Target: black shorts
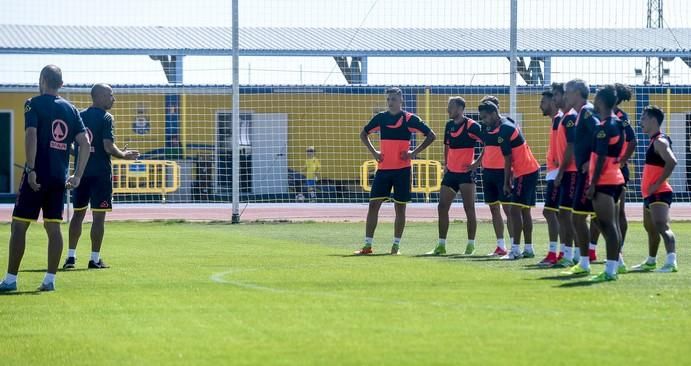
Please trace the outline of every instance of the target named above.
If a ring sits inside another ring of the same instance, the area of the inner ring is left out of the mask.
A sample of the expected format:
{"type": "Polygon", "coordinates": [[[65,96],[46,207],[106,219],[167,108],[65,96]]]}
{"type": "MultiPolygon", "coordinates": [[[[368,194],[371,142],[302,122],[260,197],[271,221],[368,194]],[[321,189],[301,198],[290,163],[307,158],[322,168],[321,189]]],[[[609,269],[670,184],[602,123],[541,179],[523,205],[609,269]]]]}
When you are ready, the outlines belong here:
{"type": "Polygon", "coordinates": [[[539,170],[534,172],[518,177],[513,180],[513,184],[511,198],[511,204],[527,208],[534,207],[536,202],[536,190],[539,177],[539,170]]]}
{"type": "Polygon", "coordinates": [[[451,188],[455,192],[459,192],[461,184],[475,184],[475,173],[473,172],[460,173],[450,172],[446,172],[443,177],[441,185],[451,188]]]}
{"type": "Polygon", "coordinates": [[[595,190],[597,194],[598,193],[605,194],[610,196],[613,197],[615,203],[617,203],[618,202],[622,192],[623,192],[624,186],[623,184],[619,185],[600,185],[596,186],[595,190]]]}
{"type": "Polygon", "coordinates": [[[509,197],[505,195],[503,190],[504,184],[504,169],[484,169],[482,173],[482,183],[485,203],[489,204],[510,203],[509,197]]]}
{"type": "Polygon", "coordinates": [[[573,204],[575,200],[577,177],[577,172],[564,172],[562,178],[559,189],[559,208],[562,209],[573,210],[573,204]]]}
{"type": "Polygon", "coordinates": [[[625,166],[620,169],[625,181],[624,185],[626,186],[629,183],[630,179],[630,171],[627,163],[625,166]]]}
{"type": "Polygon", "coordinates": [[[64,184],[54,183],[41,183],[41,189],[37,192],[32,190],[28,183],[26,173],[22,177],[13,212],[13,219],[28,222],[36,221],[41,213],[45,222],[62,222],[63,218],[65,191],[64,184]]]}
{"type": "Polygon", "coordinates": [[[557,187],[555,187],[554,180],[548,180],[546,186],[544,193],[544,202],[545,200],[544,209],[551,211],[558,211],[559,209],[560,189],[557,187]]]}
{"type": "Polygon", "coordinates": [[[86,210],[90,205],[92,212],[108,212],[112,210],[112,178],[109,174],[108,176],[95,176],[82,178],[80,184],[73,192],[73,206],[75,211],[79,211],[86,210]]]}
{"type": "Polygon", "coordinates": [[[590,185],[589,179],[589,175],[579,172],[577,172],[574,200],[572,208],[574,214],[589,215],[595,214],[592,205],[592,201],[585,196],[590,185]]]}
{"type": "Polygon", "coordinates": [[[651,205],[658,204],[665,204],[671,207],[673,199],[673,192],[663,192],[655,194],[644,198],[644,209],[649,209],[651,205]]]}
{"type": "Polygon", "coordinates": [[[393,199],[394,202],[399,203],[408,203],[411,199],[411,167],[406,168],[389,170],[378,170],[376,171],[370,194],[370,200],[388,200],[393,199]],[[390,194],[393,188],[393,195],[390,194]]]}

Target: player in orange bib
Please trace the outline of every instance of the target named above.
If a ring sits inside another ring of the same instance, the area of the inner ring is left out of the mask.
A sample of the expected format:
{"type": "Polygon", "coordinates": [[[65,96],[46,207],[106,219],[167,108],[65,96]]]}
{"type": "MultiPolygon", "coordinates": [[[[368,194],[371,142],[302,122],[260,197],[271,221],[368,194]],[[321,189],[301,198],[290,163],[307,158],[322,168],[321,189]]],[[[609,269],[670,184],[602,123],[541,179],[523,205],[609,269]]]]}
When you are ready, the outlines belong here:
{"type": "MultiPolygon", "coordinates": [[[[619,209],[619,224],[622,236],[622,251],[624,246],[628,229],[628,225],[625,207],[627,186],[630,179],[630,174],[628,162],[633,155],[637,145],[634,128],[630,124],[629,115],[620,108],[620,104],[631,99],[632,95],[632,90],[630,86],[615,82],[614,86],[616,90],[617,98],[617,102],[613,110],[614,114],[623,124],[625,136],[620,163],[621,170],[625,180],[624,188],[618,203],[619,209]]],[[[591,263],[597,259],[596,252],[597,241],[600,233],[596,225],[591,225],[591,238],[589,254],[591,263]]],[[[622,253],[620,253],[619,266],[623,270],[626,266],[622,253]]]]}
{"type": "MultiPolygon", "coordinates": [[[[620,164],[625,137],[623,124],[614,113],[613,109],[617,101],[616,91],[614,85],[608,85],[597,91],[595,99],[595,105],[601,121],[594,133],[593,147],[589,164],[589,170],[590,184],[585,195],[592,200],[592,205],[597,216],[599,227],[606,243],[607,260],[604,272],[590,279],[593,282],[602,282],[616,280],[619,269],[619,255],[622,241],[619,223],[617,203],[621,195],[625,182],[621,169],[620,164]]],[[[578,266],[583,271],[590,272],[588,252],[581,252],[581,261],[578,266]]]]}
{"type": "Polygon", "coordinates": [[[645,162],[641,187],[641,193],[644,198],[644,225],[648,235],[649,256],[646,261],[636,266],[632,267],[631,271],[652,271],[656,269],[656,258],[661,236],[664,242],[667,254],[666,263],[656,272],[677,272],[675,237],[670,228],[670,217],[669,213],[674,191],[667,181],[677,164],[677,160],[671,148],[671,139],[660,131],[660,127],[664,119],[664,112],[658,106],[649,106],[644,109],[641,119],[641,126],[643,130],[650,138],[650,143],[646,152],[645,162]]]}
{"type": "MultiPolygon", "coordinates": [[[[573,262],[588,260],[581,266],[572,266],[571,270],[561,273],[570,276],[585,276],[590,274],[588,254],[590,234],[587,218],[594,214],[592,203],[586,194],[590,186],[589,163],[593,149],[593,137],[600,123],[596,117],[592,104],[588,103],[588,98],[590,91],[588,84],[582,79],[574,79],[565,84],[565,91],[566,103],[572,107],[577,113],[573,135],[573,151],[576,169],[577,169],[573,203],[571,216],[577,252],[580,256],[573,255],[573,262]]],[[[595,225],[592,219],[589,225],[595,225]]]]}
{"type": "Polygon", "coordinates": [[[558,215],[559,209],[560,191],[559,187],[554,184],[555,179],[558,174],[560,161],[557,157],[557,149],[556,144],[558,139],[559,125],[563,117],[563,113],[558,107],[555,101],[554,94],[550,89],[542,93],[542,98],[540,104],[540,108],[544,116],[551,117],[549,143],[546,158],[547,171],[546,178],[546,187],[544,193],[544,204],[543,215],[547,221],[549,245],[547,256],[539,263],[542,265],[553,265],[557,260],[557,255],[559,235],[559,224],[558,215]]]}
{"type": "Polygon", "coordinates": [[[475,209],[475,195],[476,191],[475,172],[480,162],[481,154],[476,159],[475,148],[482,141],[480,137],[482,133],[481,126],[475,121],[463,115],[467,103],[461,96],[449,98],[447,109],[450,120],[446,123],[444,138],[445,171],[441,185],[438,209],[439,221],[438,225],[439,231],[438,243],[434,250],[426,254],[431,255],[441,255],[446,254],[446,240],[449,227],[449,210],[456,195],[460,192],[467,220],[467,236],[468,240],[464,254],[469,255],[475,252],[475,239],[477,224],[475,209]]]}
{"type": "Polygon", "coordinates": [[[405,225],[406,204],[411,198],[411,161],[434,141],[437,135],[417,116],[402,109],[403,102],[402,91],[398,88],[391,88],[386,90],[388,110],[375,115],[360,133],[360,139],[378,163],[378,168],[372,186],[368,211],[364,246],[353,254],[360,255],[372,254],[372,243],[378,220],[378,213],[383,201],[393,200],[396,216],[394,226],[394,238],[390,254],[395,255],[401,254],[399,248],[405,225]],[[413,150],[409,149],[412,136],[416,131],[426,136],[425,140],[413,150]],[[379,131],[380,137],[380,150],[376,150],[369,138],[369,134],[379,131]]]}
{"type": "MultiPolygon", "coordinates": [[[[501,258],[512,260],[526,257],[531,258],[535,256],[532,244],[532,219],[530,209],[535,205],[537,180],[539,176],[539,164],[533,155],[521,132],[516,125],[500,114],[498,106],[488,99],[478,106],[480,117],[487,129],[483,139],[486,145],[483,160],[489,157],[496,161],[502,161],[503,186],[501,191],[506,200],[503,204],[509,205],[511,218],[509,228],[513,238],[511,251],[501,258]],[[522,233],[525,237],[525,247],[523,252],[520,251],[520,241],[522,233]]],[[[494,184],[501,185],[501,181],[494,184]]]]}
{"type": "Polygon", "coordinates": [[[554,185],[560,189],[559,206],[559,226],[561,243],[560,252],[556,257],[549,256],[540,264],[557,268],[567,268],[573,266],[574,253],[578,251],[574,249],[574,231],[572,223],[573,204],[575,200],[577,179],[578,175],[574,156],[575,134],[575,125],[577,117],[577,113],[568,102],[563,83],[552,83],[552,90],[556,104],[565,113],[559,124],[555,146],[555,154],[559,164],[559,170],[554,185]]]}

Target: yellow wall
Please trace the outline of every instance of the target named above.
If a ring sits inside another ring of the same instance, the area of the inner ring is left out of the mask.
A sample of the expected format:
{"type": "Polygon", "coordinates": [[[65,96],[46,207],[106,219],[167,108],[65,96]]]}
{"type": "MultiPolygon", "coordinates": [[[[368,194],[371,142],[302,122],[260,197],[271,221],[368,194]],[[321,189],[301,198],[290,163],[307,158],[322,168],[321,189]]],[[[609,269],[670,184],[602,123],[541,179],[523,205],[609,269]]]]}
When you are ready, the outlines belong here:
{"type": "MultiPolygon", "coordinates": [[[[164,98],[164,94],[116,94],[116,101],[110,113],[114,116],[115,124],[115,128],[116,144],[121,147],[128,143],[128,148],[144,152],[164,147],[164,141],[165,121],[164,98]],[[137,109],[141,104],[145,107],[146,114],[150,122],[150,130],[148,134],[141,135],[134,133],[132,127],[134,120],[137,115],[137,109]]],[[[62,96],[76,105],[80,110],[86,108],[91,104],[91,100],[88,94],[67,93],[62,96]]]]}
{"type": "Polygon", "coordinates": [[[662,93],[660,94],[650,94],[649,99],[649,104],[658,106],[662,108],[665,113],[666,117],[671,115],[673,113],[689,113],[691,110],[691,95],[685,94],[671,94],[669,95],[662,93]]]}
{"type": "MultiPolygon", "coordinates": [[[[542,116],[539,106],[541,95],[518,95],[517,100],[518,107],[517,112],[522,115],[521,128],[527,141],[537,159],[544,165],[549,136],[550,118],[542,116]]],[[[429,100],[430,117],[425,116],[425,102],[426,98],[423,94],[418,96],[418,110],[421,116],[426,119],[433,129],[441,136],[444,130],[444,125],[449,118],[446,111],[448,100],[451,95],[447,95],[430,95],[429,100]]],[[[477,113],[477,107],[484,94],[462,95],[466,101],[466,113],[477,113]]],[[[429,159],[442,160],[443,144],[435,144],[430,149],[429,159]]],[[[495,95],[499,99],[501,112],[508,116],[509,95],[495,95]]]]}
{"type": "MultiPolygon", "coordinates": [[[[322,163],[322,177],[333,179],[357,179],[359,175],[358,167],[363,161],[372,158],[360,142],[358,135],[362,128],[375,113],[386,108],[385,96],[377,94],[367,94],[275,93],[271,94],[242,94],[240,110],[244,112],[269,113],[288,113],[288,162],[290,168],[302,171],[306,146],[314,146],[322,163]]],[[[116,121],[116,141],[122,147],[126,142],[131,148],[145,152],[163,147],[165,122],[164,94],[116,94],[117,101],[112,111],[116,121]],[[132,125],[139,105],[144,105],[151,124],[151,131],[146,136],[133,133],[132,125]]],[[[215,142],[216,111],[232,109],[231,95],[187,94],[180,112],[184,112],[186,143],[214,146],[215,142]]],[[[522,129],[531,148],[540,162],[544,164],[549,127],[549,118],[542,116],[539,107],[540,94],[518,96],[518,112],[522,114],[522,129]]],[[[447,120],[446,107],[449,95],[429,95],[429,116],[426,115],[426,96],[420,93],[416,98],[417,112],[432,128],[440,138],[423,157],[442,161],[444,126],[447,120]]],[[[32,93],[0,93],[0,109],[14,110],[14,138],[15,164],[24,164],[23,122],[23,103],[32,93]]],[[[691,96],[672,95],[673,112],[691,110],[691,96]]],[[[63,95],[81,109],[89,106],[90,100],[88,94],[74,93],[63,95]]],[[[475,111],[482,94],[463,95],[467,103],[467,112],[475,111]]],[[[651,95],[650,101],[666,108],[666,94],[651,95]]],[[[503,112],[507,112],[509,101],[508,95],[498,95],[503,112]]],[[[634,117],[635,99],[623,105],[625,111],[634,117]]],[[[16,174],[16,185],[20,174],[16,174]]]]}
{"type": "MultiPolygon", "coordinates": [[[[288,113],[288,163],[290,168],[301,171],[304,163],[305,151],[308,146],[314,146],[322,165],[322,177],[333,179],[355,179],[359,177],[357,168],[365,160],[369,159],[369,155],[358,139],[359,133],[375,112],[386,107],[385,99],[380,95],[306,94],[242,94],[240,108],[242,112],[269,113],[288,113]]],[[[187,144],[215,144],[215,113],[219,110],[228,110],[232,108],[231,97],[222,95],[186,95],[186,122],[187,144]]]]}
{"type": "MultiPolygon", "coordinates": [[[[24,139],[24,104],[26,100],[32,96],[30,93],[8,93],[0,92],[0,110],[13,110],[13,126],[14,130],[13,137],[14,144],[13,148],[14,152],[14,164],[22,166],[25,162],[24,139]]],[[[15,181],[14,184],[15,190],[18,189],[20,179],[21,179],[22,170],[18,168],[14,168],[15,181]]]]}
{"type": "MultiPolygon", "coordinates": [[[[541,94],[518,94],[517,99],[517,111],[522,117],[521,125],[522,131],[535,156],[541,164],[545,165],[551,119],[542,115],[539,106],[541,94]]],[[[422,94],[417,96],[417,108],[419,113],[430,125],[440,137],[444,130],[444,125],[448,118],[446,111],[449,95],[429,95],[429,102],[430,117],[425,115],[425,102],[427,98],[422,94]]],[[[462,95],[466,101],[466,109],[467,113],[476,112],[480,99],[485,95],[474,95],[462,95]]],[[[435,160],[442,160],[443,145],[435,144],[430,147],[429,158],[435,160]]],[[[499,99],[501,109],[504,114],[508,115],[509,95],[496,95],[499,99]]],[[[636,103],[635,98],[621,106],[633,119],[636,103]]],[[[686,95],[686,103],[691,103],[686,95]]]]}

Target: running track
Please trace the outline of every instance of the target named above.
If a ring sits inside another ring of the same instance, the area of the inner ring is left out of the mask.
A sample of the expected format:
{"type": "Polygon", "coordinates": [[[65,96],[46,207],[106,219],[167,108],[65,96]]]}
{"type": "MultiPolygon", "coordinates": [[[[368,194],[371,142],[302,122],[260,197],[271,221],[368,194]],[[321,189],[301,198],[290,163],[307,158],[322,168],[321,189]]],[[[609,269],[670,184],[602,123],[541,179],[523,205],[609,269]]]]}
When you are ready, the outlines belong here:
{"type": "MultiPolygon", "coordinates": [[[[336,204],[304,203],[264,204],[240,204],[241,222],[268,221],[287,221],[350,222],[363,222],[367,211],[367,204],[336,204]]],[[[108,221],[126,221],[179,220],[207,222],[212,221],[230,221],[232,212],[230,204],[116,204],[113,212],[108,214],[108,221]]],[[[430,203],[417,203],[408,205],[407,216],[408,221],[423,222],[432,222],[437,220],[436,204],[430,203]]],[[[691,220],[691,204],[674,204],[672,208],[672,216],[674,220],[691,220]]],[[[627,206],[627,215],[631,221],[642,221],[642,204],[630,203],[627,206]]],[[[385,203],[382,207],[380,213],[380,222],[392,222],[394,217],[393,206],[389,203],[385,203]]],[[[0,222],[10,222],[12,213],[12,205],[2,204],[0,208],[0,222]]],[[[491,217],[488,207],[482,203],[476,206],[478,219],[482,221],[489,221],[491,217]]],[[[461,203],[453,203],[451,215],[451,219],[465,219],[461,203]]],[[[533,211],[533,218],[537,221],[544,221],[541,207],[535,207],[533,211]]]]}

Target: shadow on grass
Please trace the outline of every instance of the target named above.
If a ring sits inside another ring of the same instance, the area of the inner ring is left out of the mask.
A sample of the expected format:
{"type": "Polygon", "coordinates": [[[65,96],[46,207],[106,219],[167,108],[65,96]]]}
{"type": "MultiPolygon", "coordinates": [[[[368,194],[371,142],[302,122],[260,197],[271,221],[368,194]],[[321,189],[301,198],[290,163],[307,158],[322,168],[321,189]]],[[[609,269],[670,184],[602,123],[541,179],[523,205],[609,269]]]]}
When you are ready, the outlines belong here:
{"type": "Polygon", "coordinates": [[[474,256],[467,259],[474,262],[514,262],[514,260],[505,260],[498,257],[478,256],[474,256]]]}
{"type": "Polygon", "coordinates": [[[6,292],[0,293],[0,297],[5,296],[15,296],[32,295],[36,295],[40,294],[40,291],[36,290],[31,290],[33,291],[20,291],[6,292]]]}
{"type": "Polygon", "coordinates": [[[449,257],[456,259],[467,259],[471,260],[484,259],[497,259],[500,257],[493,257],[485,255],[471,255],[459,254],[455,254],[449,257]]]}
{"type": "Polygon", "coordinates": [[[444,255],[426,254],[417,254],[419,255],[414,255],[411,257],[420,258],[451,258],[454,256],[452,255],[444,255]]]}
{"type": "Polygon", "coordinates": [[[528,264],[523,266],[523,270],[544,270],[555,269],[551,267],[543,265],[535,264],[528,264]]]}
{"type": "Polygon", "coordinates": [[[335,257],[349,258],[352,257],[378,257],[385,256],[400,257],[403,255],[392,255],[388,253],[376,253],[372,254],[365,255],[351,254],[329,254],[326,256],[335,257]]]}
{"type": "Polygon", "coordinates": [[[651,275],[655,273],[654,271],[637,271],[629,270],[629,271],[623,274],[620,274],[620,276],[622,275],[626,276],[625,275],[633,274],[636,275],[645,274],[649,274],[651,275]]]}
{"type": "Polygon", "coordinates": [[[544,280],[563,281],[570,281],[576,279],[580,279],[587,278],[587,276],[579,275],[556,275],[552,276],[547,276],[538,278],[538,280],[544,280]]]}
{"type": "Polygon", "coordinates": [[[580,280],[582,281],[577,281],[565,283],[563,283],[554,287],[565,288],[582,287],[586,287],[601,284],[601,283],[592,282],[587,280],[580,280]]]}
{"type": "MultiPolygon", "coordinates": [[[[45,273],[47,269],[28,269],[24,270],[20,270],[19,272],[30,273],[45,273]]],[[[89,269],[85,268],[77,268],[75,269],[70,269],[66,270],[62,269],[57,270],[62,273],[68,272],[72,272],[89,271],[89,269]]]]}

